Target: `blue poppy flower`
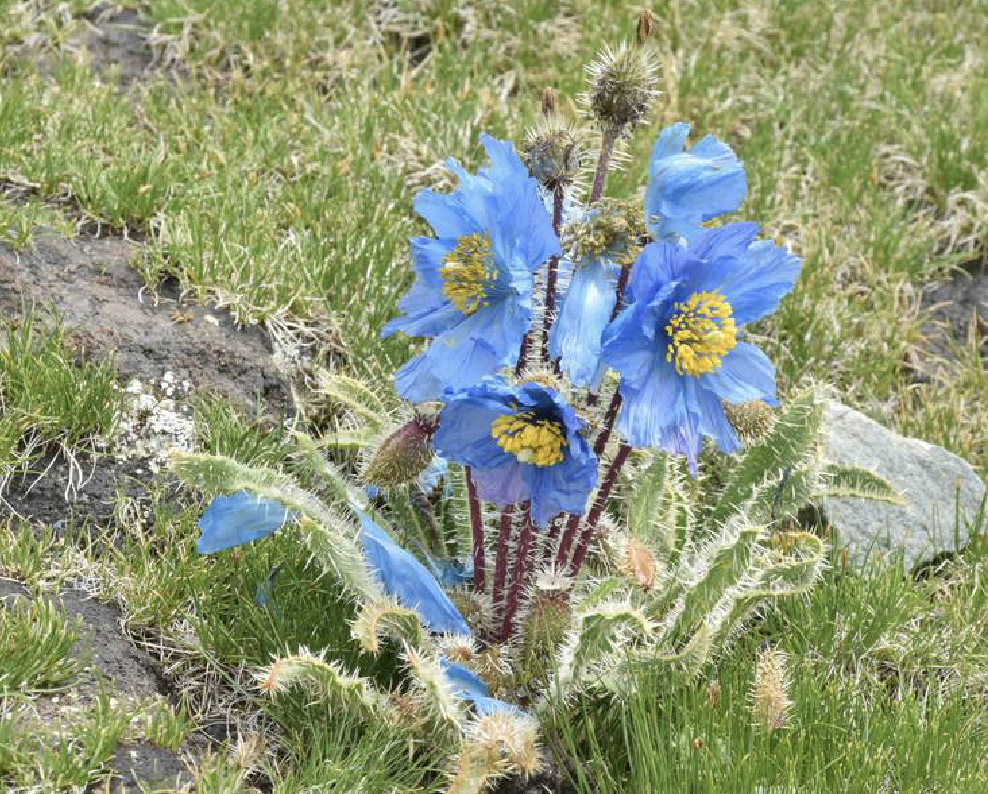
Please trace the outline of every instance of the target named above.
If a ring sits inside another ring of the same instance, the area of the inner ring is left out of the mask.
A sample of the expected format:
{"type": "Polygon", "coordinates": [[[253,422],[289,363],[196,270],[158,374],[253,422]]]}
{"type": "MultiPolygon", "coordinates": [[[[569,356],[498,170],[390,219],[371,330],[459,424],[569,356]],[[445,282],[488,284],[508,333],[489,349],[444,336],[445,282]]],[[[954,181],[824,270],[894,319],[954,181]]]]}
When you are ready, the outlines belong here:
{"type": "Polygon", "coordinates": [[[560,512],[583,514],[588,496],[597,483],[597,458],[580,432],[583,424],[556,391],[530,382],[513,388],[497,378],[488,378],[466,389],[447,391],[433,442],[435,449],[446,458],[470,466],[480,497],[501,505],[530,501],[532,519],[541,527],[560,512]]]}
{"type": "Polygon", "coordinates": [[[448,679],[457,697],[463,700],[468,700],[473,703],[477,712],[481,717],[496,713],[509,713],[523,716],[523,711],[516,706],[491,696],[489,689],[485,683],[475,675],[472,671],[460,664],[441,657],[440,664],[448,679]]]}
{"type": "Polygon", "coordinates": [[[422,563],[395,543],[367,514],[355,506],[351,505],[361,524],[360,537],[369,567],[376,572],[387,593],[395,597],[402,606],[417,611],[426,627],[435,632],[471,634],[470,628],[435,578],[422,563]]]}
{"type": "Polygon", "coordinates": [[[701,230],[700,224],[739,207],[746,193],[746,180],[743,166],[730,147],[709,134],[684,152],[691,125],[681,122],[669,126],[660,133],[650,156],[648,181],[645,199],[645,213],[648,229],[654,241],[675,240],[678,235],[688,240],[701,230]]]}
{"type": "Polygon", "coordinates": [[[271,534],[287,522],[294,515],[277,500],[265,499],[247,491],[240,491],[228,496],[219,496],[214,498],[198,522],[202,534],[197,542],[197,551],[201,554],[210,554],[234,546],[259,539],[271,534]]]}
{"type": "Polygon", "coordinates": [[[740,444],[724,412],[721,401],[732,403],[759,400],[775,405],[775,372],[772,363],[757,347],[740,340],[743,325],[771,313],[795,283],[801,266],[799,258],[769,241],[754,241],[759,227],[753,223],[736,223],[701,232],[686,248],[668,243],[652,243],[645,248],[632,269],[627,290],[628,304],[604,333],[602,360],[621,374],[622,407],[618,427],[630,445],[657,447],[686,456],[694,473],[702,435],[712,436],[724,452],[738,451],[740,444]]]}
{"type": "Polygon", "coordinates": [[[431,225],[437,237],[416,237],[409,241],[417,279],[398,305],[404,314],[387,325],[381,334],[386,337],[399,330],[411,336],[433,337],[430,348],[404,365],[395,376],[398,393],[414,403],[437,399],[447,387],[462,388],[517,362],[523,336],[532,317],[532,274],[546,259],[562,253],[536,181],[532,179],[510,144],[482,134],[481,140],[491,163],[474,177],[452,160],[448,165],[459,177],[458,189],[448,195],[425,190],[414,198],[415,209],[431,225]]]}

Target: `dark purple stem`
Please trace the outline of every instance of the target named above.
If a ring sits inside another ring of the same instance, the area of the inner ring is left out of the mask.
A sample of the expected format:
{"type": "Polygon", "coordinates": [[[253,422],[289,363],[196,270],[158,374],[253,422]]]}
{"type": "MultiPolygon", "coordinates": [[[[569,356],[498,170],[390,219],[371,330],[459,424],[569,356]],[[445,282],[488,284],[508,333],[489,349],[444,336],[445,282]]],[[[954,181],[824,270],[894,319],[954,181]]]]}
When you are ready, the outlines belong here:
{"type": "Polygon", "coordinates": [[[534,524],[532,520],[530,508],[526,507],[524,522],[517,549],[515,565],[513,570],[511,586],[507,596],[501,633],[502,643],[510,638],[513,628],[513,622],[518,608],[520,597],[527,575],[528,559],[530,554],[534,532],[534,524]]]}
{"type": "Polygon", "coordinates": [[[573,543],[580,519],[580,515],[576,514],[571,514],[568,519],[562,537],[556,558],[557,564],[560,568],[564,565],[569,555],[569,550],[573,543]]]}
{"type": "Polygon", "coordinates": [[[605,476],[604,481],[598,493],[590,512],[587,517],[586,524],[574,555],[570,568],[570,575],[575,577],[579,572],[596,528],[597,524],[609,498],[615,482],[631,450],[630,446],[626,443],[621,445],[605,476]]]}
{"type": "Polygon", "coordinates": [[[492,604],[495,610],[501,601],[506,579],[508,548],[510,543],[513,525],[513,519],[514,505],[508,505],[503,509],[500,519],[499,534],[495,566],[492,600],[492,604]]]}
{"type": "Polygon", "coordinates": [[[530,347],[530,332],[526,332],[522,340],[521,347],[518,360],[516,365],[515,372],[516,377],[521,377],[526,368],[528,355],[530,347]]]}
{"type": "Polygon", "coordinates": [[[470,467],[466,467],[465,472],[467,485],[470,519],[472,531],[474,572],[474,592],[482,593],[485,589],[486,582],[485,571],[485,543],[482,510],[470,467]]]}
{"type": "MultiPolygon", "coordinates": [[[[549,261],[547,275],[544,319],[543,324],[542,355],[543,362],[548,364],[550,360],[549,347],[549,335],[554,318],[559,256],[552,256],[549,261]]],[[[563,207],[563,187],[555,187],[553,193],[553,212],[552,223],[554,232],[558,239],[561,230],[563,207]]]]}
{"type": "Polygon", "coordinates": [[[600,199],[603,194],[608,172],[609,164],[617,138],[617,130],[611,127],[603,129],[600,151],[589,201],[591,204],[600,199]]]}
{"type": "Polygon", "coordinates": [[[614,393],[606,412],[602,429],[596,440],[594,447],[595,454],[599,457],[605,449],[613,429],[622,401],[621,395],[618,388],[614,393]]]}
{"type": "Polygon", "coordinates": [[[617,316],[622,308],[624,295],[631,269],[631,266],[622,266],[616,287],[616,299],[614,307],[612,311],[611,320],[613,321],[617,316]]]}

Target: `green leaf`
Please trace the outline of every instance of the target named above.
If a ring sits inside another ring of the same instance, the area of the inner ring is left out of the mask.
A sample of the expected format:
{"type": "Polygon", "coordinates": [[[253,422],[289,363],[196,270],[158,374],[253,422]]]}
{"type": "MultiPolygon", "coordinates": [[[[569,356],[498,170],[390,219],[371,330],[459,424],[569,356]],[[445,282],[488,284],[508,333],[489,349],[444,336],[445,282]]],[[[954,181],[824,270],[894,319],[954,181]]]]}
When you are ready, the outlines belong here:
{"type": "Polygon", "coordinates": [[[881,501],[905,506],[909,502],[900,494],[890,482],[876,473],[854,466],[839,464],[828,464],[823,471],[823,488],[819,495],[824,497],[843,498],[860,498],[881,501]]]}
{"type": "Polygon", "coordinates": [[[356,379],[338,372],[334,372],[320,368],[315,375],[315,391],[319,394],[341,404],[350,412],[364,420],[371,428],[378,430],[383,426],[387,413],[384,403],[368,386],[356,379]]]}
{"type": "Polygon", "coordinates": [[[412,648],[421,649],[428,643],[428,636],[416,611],[399,606],[393,598],[386,598],[366,603],[354,619],[351,632],[353,637],[366,652],[376,654],[380,651],[380,639],[388,638],[405,643],[412,648]]]}

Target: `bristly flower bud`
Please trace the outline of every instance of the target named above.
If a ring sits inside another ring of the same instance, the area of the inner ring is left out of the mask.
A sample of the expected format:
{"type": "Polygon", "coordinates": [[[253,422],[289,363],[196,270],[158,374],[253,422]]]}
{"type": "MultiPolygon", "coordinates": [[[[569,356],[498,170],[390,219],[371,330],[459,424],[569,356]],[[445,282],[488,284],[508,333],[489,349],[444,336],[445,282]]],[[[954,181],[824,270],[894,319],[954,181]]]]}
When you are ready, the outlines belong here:
{"type": "Polygon", "coordinates": [[[655,20],[654,16],[648,8],[642,10],[637,23],[636,32],[636,39],[639,46],[643,46],[651,34],[655,20]]]}
{"type": "MultiPolygon", "coordinates": [[[[578,130],[552,113],[547,112],[529,132],[527,139],[521,148],[522,156],[530,173],[541,185],[550,190],[566,187],[573,183],[581,171],[585,150],[582,138],[578,130]]],[[[547,101],[551,89],[547,89],[547,94],[543,96],[543,110],[550,104],[554,104],[556,98],[547,101]]]]}
{"type": "Polygon", "coordinates": [[[599,201],[584,219],[568,224],[563,246],[568,251],[573,262],[578,263],[606,258],[623,267],[631,267],[640,252],[646,232],[643,210],[639,202],[604,198],[599,201]]]}
{"type": "Polygon", "coordinates": [[[606,47],[596,61],[587,68],[589,76],[589,87],[583,98],[590,114],[602,127],[623,133],[629,132],[646,117],[652,103],[658,95],[657,84],[657,66],[650,48],[622,45],[615,50],[606,47]]]}
{"type": "Polygon", "coordinates": [[[426,469],[433,457],[430,443],[435,427],[434,420],[424,417],[416,416],[383,440],[363,475],[366,483],[384,488],[393,487],[411,482],[426,469]]]}
{"type": "Polygon", "coordinates": [[[789,682],[786,664],[787,658],[785,653],[770,647],[760,652],[750,697],[751,712],[757,724],[765,730],[771,732],[788,726],[788,715],[792,704],[788,696],[789,682]]]}
{"type": "Polygon", "coordinates": [[[739,404],[724,403],[723,406],[729,422],[743,443],[748,444],[755,442],[765,437],[771,430],[775,422],[775,414],[772,408],[759,399],[739,404]]]}

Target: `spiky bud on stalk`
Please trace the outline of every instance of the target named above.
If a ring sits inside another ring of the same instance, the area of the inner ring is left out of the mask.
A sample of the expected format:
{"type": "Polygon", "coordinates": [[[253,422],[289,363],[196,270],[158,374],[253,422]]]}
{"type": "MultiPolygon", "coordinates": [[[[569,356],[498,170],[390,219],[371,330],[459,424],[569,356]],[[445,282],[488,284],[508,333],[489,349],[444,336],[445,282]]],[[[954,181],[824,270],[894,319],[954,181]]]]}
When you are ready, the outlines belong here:
{"type": "Polygon", "coordinates": [[[788,716],[792,703],[788,696],[789,680],[787,669],[787,658],[785,653],[769,646],[761,652],[757,662],[755,675],[750,697],[750,706],[753,717],[759,726],[769,732],[781,729],[788,725],[788,716]]]}
{"type": "Polygon", "coordinates": [[[547,89],[547,94],[543,96],[542,106],[545,114],[531,129],[521,148],[522,157],[529,171],[536,180],[548,190],[554,190],[569,187],[580,174],[586,150],[580,131],[572,124],[561,119],[547,108],[554,108],[555,99],[551,89],[547,89]]]}
{"type": "Polygon", "coordinates": [[[627,133],[645,119],[653,102],[658,95],[657,84],[657,66],[650,48],[622,45],[614,49],[606,47],[592,64],[587,67],[589,78],[589,88],[582,98],[591,117],[605,130],[627,133]]]}
{"type": "Polygon", "coordinates": [[[489,783],[503,776],[514,773],[527,777],[539,771],[542,763],[537,740],[537,722],[530,717],[507,713],[498,713],[478,718],[469,727],[448,788],[449,794],[479,794],[487,789],[489,783]]]}
{"type": "Polygon", "coordinates": [[[737,404],[724,403],[724,408],[728,420],[743,443],[748,444],[759,440],[768,435],[775,423],[776,415],[772,408],[759,399],[737,404]]]}
{"type": "Polygon", "coordinates": [[[393,487],[411,482],[423,472],[433,458],[430,442],[436,425],[430,418],[416,416],[384,439],[365,471],[364,480],[369,484],[384,488],[393,487]]]}

